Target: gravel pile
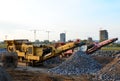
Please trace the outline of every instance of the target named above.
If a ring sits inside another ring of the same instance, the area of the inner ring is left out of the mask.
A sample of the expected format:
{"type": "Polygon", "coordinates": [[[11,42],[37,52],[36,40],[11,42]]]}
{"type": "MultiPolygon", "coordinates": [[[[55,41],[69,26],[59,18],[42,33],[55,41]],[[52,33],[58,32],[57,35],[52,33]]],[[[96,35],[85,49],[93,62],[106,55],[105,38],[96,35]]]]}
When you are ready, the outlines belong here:
{"type": "Polygon", "coordinates": [[[0,68],[0,81],[12,81],[12,80],[9,74],[1,67],[0,68]]]}
{"type": "Polygon", "coordinates": [[[83,52],[81,51],[79,51],[77,52],[71,56],[68,60],[64,62],[60,65],[56,67],[49,70],[49,72],[60,74],[67,75],[74,75],[85,74],[94,73],[101,69],[101,65],[94,60],[92,59],[93,58],[87,55],[83,52]]]}
{"type": "Polygon", "coordinates": [[[104,81],[120,81],[120,54],[118,55],[117,55],[115,59],[110,63],[108,64],[104,67],[103,66],[103,70],[102,68],[99,72],[98,70],[97,76],[97,80],[104,81]]]}
{"type": "Polygon", "coordinates": [[[62,63],[63,62],[62,58],[61,60],[59,56],[56,57],[52,58],[43,62],[44,65],[47,66],[54,65],[58,65],[62,63]]]}

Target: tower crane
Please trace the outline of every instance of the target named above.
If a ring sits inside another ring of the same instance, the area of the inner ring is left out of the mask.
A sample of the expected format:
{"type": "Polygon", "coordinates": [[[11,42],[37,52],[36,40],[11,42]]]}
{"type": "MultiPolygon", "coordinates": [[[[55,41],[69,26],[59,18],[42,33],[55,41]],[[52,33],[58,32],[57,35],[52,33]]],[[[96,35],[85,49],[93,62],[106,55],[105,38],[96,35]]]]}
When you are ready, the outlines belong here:
{"type": "Polygon", "coordinates": [[[36,39],[36,32],[38,31],[42,31],[40,30],[35,29],[33,30],[29,30],[34,32],[34,42],[36,39]]]}
{"type": "Polygon", "coordinates": [[[48,41],[49,39],[49,33],[52,31],[46,31],[48,34],[48,41]]]}

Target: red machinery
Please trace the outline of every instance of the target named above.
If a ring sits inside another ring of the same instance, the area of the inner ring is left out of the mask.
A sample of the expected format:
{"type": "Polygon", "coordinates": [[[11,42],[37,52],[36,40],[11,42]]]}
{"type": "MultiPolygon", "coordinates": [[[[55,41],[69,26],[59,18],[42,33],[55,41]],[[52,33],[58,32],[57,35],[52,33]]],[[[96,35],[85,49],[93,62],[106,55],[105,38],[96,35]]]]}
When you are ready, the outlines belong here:
{"type": "MultiPolygon", "coordinates": [[[[117,40],[119,39],[117,38],[114,38],[110,39],[103,41],[99,43],[96,43],[86,46],[87,45],[83,46],[83,50],[82,51],[84,50],[86,53],[87,54],[91,54],[96,51],[105,46],[116,41],[117,40]]],[[[72,48],[71,50],[69,50],[63,53],[62,56],[63,57],[68,57],[73,54],[73,53],[74,52],[72,48]]],[[[78,39],[76,42],[79,41],[78,39]]],[[[61,43],[60,45],[62,45],[61,43]]],[[[82,48],[82,47],[81,46],[81,48],[82,48]]]]}
{"type": "MultiPolygon", "coordinates": [[[[99,43],[95,43],[90,46],[91,47],[87,49],[86,53],[89,54],[90,54],[100,49],[100,48],[109,44],[116,41],[117,40],[119,39],[117,38],[114,38],[110,39],[103,41],[99,43]]],[[[88,45],[88,47],[89,47],[89,46],[88,45]]]]}

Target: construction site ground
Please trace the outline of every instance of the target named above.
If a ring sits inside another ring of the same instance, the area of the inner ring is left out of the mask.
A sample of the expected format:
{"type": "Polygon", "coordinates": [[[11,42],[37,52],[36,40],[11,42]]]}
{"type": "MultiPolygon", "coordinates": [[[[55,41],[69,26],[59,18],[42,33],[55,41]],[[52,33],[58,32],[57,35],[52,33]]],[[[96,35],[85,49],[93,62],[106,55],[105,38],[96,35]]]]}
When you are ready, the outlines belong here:
{"type": "MultiPolygon", "coordinates": [[[[51,68],[53,65],[50,67],[44,66],[38,67],[34,67],[26,66],[26,64],[24,63],[19,63],[19,66],[15,69],[7,69],[7,71],[10,75],[12,77],[13,81],[94,81],[93,78],[94,80],[95,76],[89,74],[83,75],[65,75],[51,74],[46,71],[51,68]]],[[[103,65],[101,66],[104,66],[113,60],[114,59],[110,57],[98,56],[93,56],[93,58],[99,62],[101,64],[103,65]]]]}

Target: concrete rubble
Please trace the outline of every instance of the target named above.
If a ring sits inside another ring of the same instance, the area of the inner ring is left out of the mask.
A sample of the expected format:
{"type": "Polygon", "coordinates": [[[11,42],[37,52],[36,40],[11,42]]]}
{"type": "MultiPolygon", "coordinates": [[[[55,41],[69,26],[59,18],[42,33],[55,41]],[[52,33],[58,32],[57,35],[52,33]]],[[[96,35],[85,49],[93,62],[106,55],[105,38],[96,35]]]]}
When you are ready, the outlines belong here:
{"type": "Polygon", "coordinates": [[[91,59],[93,58],[87,55],[83,52],[81,51],[79,51],[77,52],[70,57],[69,59],[58,66],[49,70],[48,72],[49,72],[65,75],[72,75],[87,74],[91,74],[96,72],[100,70],[101,69],[101,65],[93,59],[91,59]]]}

